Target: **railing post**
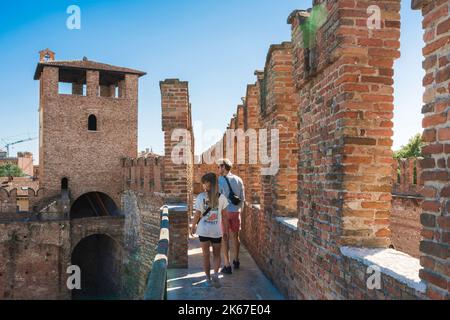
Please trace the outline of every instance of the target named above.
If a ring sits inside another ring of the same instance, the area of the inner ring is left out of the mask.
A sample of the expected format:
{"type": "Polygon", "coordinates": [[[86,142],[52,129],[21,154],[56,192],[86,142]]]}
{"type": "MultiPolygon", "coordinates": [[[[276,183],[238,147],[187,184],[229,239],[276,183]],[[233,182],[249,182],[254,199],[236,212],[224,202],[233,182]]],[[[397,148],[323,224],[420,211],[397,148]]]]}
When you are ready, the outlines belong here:
{"type": "Polygon", "coordinates": [[[169,241],[169,211],[167,206],[164,206],[161,214],[160,231],[160,236],[157,248],[157,253],[155,257],[149,277],[146,290],[144,296],[144,300],[163,300],[167,299],[167,273],[168,263],[169,241]]]}

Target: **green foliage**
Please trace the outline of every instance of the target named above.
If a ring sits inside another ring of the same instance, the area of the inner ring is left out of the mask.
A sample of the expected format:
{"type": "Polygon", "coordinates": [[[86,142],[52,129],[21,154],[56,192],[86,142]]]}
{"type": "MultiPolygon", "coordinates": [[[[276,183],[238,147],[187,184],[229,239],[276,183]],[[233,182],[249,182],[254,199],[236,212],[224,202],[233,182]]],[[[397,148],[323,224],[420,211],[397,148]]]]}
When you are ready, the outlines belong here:
{"type": "Polygon", "coordinates": [[[327,9],[324,4],[314,6],[312,10],[310,16],[305,23],[301,25],[302,32],[303,36],[304,48],[309,49],[315,47],[316,38],[316,34],[318,30],[326,21],[328,14],[327,9]]]}
{"type": "Polygon", "coordinates": [[[420,157],[422,156],[422,148],[424,144],[422,140],[421,134],[417,134],[411,138],[408,143],[400,148],[400,150],[394,152],[394,157],[395,159],[420,157]]]}
{"type": "Polygon", "coordinates": [[[16,177],[20,177],[24,176],[24,173],[23,172],[17,165],[13,164],[7,164],[0,166],[0,177],[11,177],[9,176],[16,177]]]}

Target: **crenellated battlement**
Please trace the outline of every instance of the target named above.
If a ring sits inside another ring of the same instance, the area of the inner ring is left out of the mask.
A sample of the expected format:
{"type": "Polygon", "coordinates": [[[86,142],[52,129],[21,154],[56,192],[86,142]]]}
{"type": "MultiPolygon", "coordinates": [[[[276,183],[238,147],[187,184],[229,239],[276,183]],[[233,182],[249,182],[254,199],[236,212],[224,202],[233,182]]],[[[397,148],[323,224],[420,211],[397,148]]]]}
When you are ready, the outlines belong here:
{"type": "Polygon", "coordinates": [[[410,196],[418,198],[422,197],[423,188],[424,184],[421,177],[422,173],[422,168],[421,161],[424,158],[409,158],[407,159],[401,159],[393,161],[393,195],[404,196],[410,196]]]}
{"type": "MultiPolygon", "coordinates": [[[[4,220],[8,217],[6,215],[2,216],[3,214],[30,213],[36,214],[42,207],[46,199],[45,192],[44,188],[34,189],[30,187],[22,186],[13,187],[0,187],[0,220],[4,220]]],[[[13,220],[10,215],[11,220],[13,220]]]]}
{"type": "Polygon", "coordinates": [[[124,158],[121,160],[122,172],[122,185],[123,191],[131,190],[147,194],[154,192],[163,192],[164,156],[151,153],[145,155],[138,158],[124,158]]]}
{"type": "MultiPolygon", "coordinates": [[[[437,264],[435,270],[423,262],[421,270],[411,267],[411,274],[427,285],[426,293],[423,286],[405,289],[395,280],[382,275],[391,282],[382,284],[386,288],[377,298],[401,298],[448,297],[448,277],[438,270],[443,264],[445,248],[449,243],[442,236],[448,219],[440,213],[448,211],[448,152],[448,119],[445,115],[448,104],[448,77],[444,70],[448,64],[445,50],[448,38],[445,17],[449,13],[445,1],[413,1],[413,8],[423,8],[424,22],[423,27],[427,31],[424,67],[427,71],[424,113],[424,141],[428,144],[423,150],[426,159],[404,159],[394,162],[392,149],[394,97],[393,85],[394,63],[400,56],[400,0],[378,2],[347,0],[330,1],[315,0],[311,9],[294,11],[288,18],[292,33],[292,41],[270,46],[263,70],[255,72],[256,82],[247,86],[246,95],[229,122],[227,129],[248,131],[275,128],[279,130],[279,170],[271,175],[261,174],[261,165],[240,164],[235,153],[227,154],[227,150],[236,150],[236,141],[225,136],[202,155],[203,163],[196,166],[196,191],[200,191],[199,178],[208,171],[218,172],[216,166],[207,161],[218,157],[218,152],[236,164],[232,171],[242,177],[245,184],[248,204],[242,214],[242,237],[260,267],[293,298],[322,299],[336,298],[376,298],[355,281],[356,271],[365,268],[342,249],[352,247],[381,252],[392,246],[417,258],[421,256],[437,264]],[[300,267],[302,276],[295,270],[286,272],[286,263],[300,267]],[[324,274],[323,280],[309,281],[319,273],[324,274]],[[350,281],[339,278],[343,273],[350,281]]],[[[245,138],[245,161],[256,150],[249,150],[249,139],[245,138]]],[[[419,267],[419,261],[412,259],[413,264],[419,267]]]]}

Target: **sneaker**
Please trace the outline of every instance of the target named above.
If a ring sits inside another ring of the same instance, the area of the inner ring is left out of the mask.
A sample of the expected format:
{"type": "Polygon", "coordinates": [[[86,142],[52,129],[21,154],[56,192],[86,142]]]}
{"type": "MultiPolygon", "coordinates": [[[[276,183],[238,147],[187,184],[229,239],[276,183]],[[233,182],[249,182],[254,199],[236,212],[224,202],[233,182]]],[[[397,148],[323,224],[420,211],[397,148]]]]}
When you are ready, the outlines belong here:
{"type": "Polygon", "coordinates": [[[220,288],[221,286],[219,279],[219,278],[218,274],[214,274],[213,276],[212,274],[212,283],[215,288],[220,288]]]}
{"type": "Polygon", "coordinates": [[[239,269],[240,267],[240,261],[233,260],[233,264],[235,269],[239,269]]]}
{"type": "Polygon", "coordinates": [[[231,266],[226,267],[225,265],[221,270],[220,272],[224,274],[232,274],[232,270],[231,266]]]}
{"type": "Polygon", "coordinates": [[[205,286],[209,288],[210,287],[212,287],[213,283],[211,279],[206,279],[206,281],[205,286]]]}

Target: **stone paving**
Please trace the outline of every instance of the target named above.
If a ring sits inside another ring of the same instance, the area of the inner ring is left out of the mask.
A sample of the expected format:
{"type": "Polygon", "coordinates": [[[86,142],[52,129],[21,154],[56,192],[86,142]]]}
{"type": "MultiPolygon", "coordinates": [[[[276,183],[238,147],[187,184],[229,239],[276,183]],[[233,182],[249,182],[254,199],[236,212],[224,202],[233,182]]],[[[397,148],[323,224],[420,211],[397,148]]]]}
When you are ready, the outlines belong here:
{"type": "Polygon", "coordinates": [[[283,300],[284,298],[268,279],[264,275],[243,245],[241,245],[241,252],[240,256],[241,268],[233,271],[233,275],[220,275],[221,287],[217,289],[213,287],[208,287],[206,281],[202,266],[202,256],[199,239],[191,237],[189,245],[189,269],[168,269],[168,300],[283,300]]]}

